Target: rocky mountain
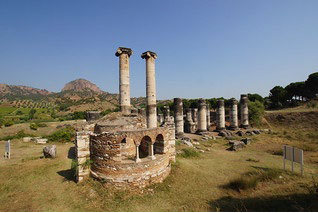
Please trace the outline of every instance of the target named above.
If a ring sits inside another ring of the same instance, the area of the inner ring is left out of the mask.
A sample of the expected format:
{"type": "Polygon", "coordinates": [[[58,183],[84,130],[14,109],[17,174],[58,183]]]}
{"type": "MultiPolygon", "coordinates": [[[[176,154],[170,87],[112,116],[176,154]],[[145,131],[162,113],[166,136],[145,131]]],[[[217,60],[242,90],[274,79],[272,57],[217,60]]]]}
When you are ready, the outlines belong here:
{"type": "Polygon", "coordinates": [[[42,96],[52,94],[52,92],[50,92],[44,89],[39,89],[27,86],[17,86],[4,84],[0,84],[0,97],[11,96],[35,96],[37,95],[42,96]]]}
{"type": "Polygon", "coordinates": [[[76,79],[66,84],[61,91],[62,92],[70,91],[77,92],[85,92],[89,90],[90,90],[98,94],[101,94],[105,92],[101,90],[101,89],[91,82],[85,79],[76,79]]]}

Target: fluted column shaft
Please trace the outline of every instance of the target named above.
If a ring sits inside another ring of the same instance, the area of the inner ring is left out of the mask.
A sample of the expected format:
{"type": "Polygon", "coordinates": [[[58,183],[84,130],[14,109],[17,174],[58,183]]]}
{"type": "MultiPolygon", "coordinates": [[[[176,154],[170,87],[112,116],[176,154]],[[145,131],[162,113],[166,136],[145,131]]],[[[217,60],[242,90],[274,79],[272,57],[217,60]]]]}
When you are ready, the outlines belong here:
{"type": "Polygon", "coordinates": [[[210,124],[211,126],[210,121],[210,106],[208,103],[206,107],[207,107],[207,111],[206,114],[207,112],[206,116],[207,118],[206,117],[207,125],[207,130],[211,129],[210,128],[210,124]]]}
{"type": "Polygon", "coordinates": [[[233,98],[234,99],[231,99],[230,117],[231,125],[230,123],[230,128],[234,130],[238,128],[238,112],[237,105],[238,101],[233,98]]]}
{"type": "Polygon", "coordinates": [[[157,119],[156,98],[156,91],[155,70],[155,58],[156,60],[157,56],[155,53],[148,51],[144,53],[143,53],[141,57],[145,59],[146,59],[146,98],[147,110],[146,108],[147,114],[147,128],[153,128],[157,127],[157,119]]]}
{"type": "Polygon", "coordinates": [[[240,105],[241,115],[241,127],[243,128],[247,128],[249,127],[249,123],[248,106],[248,99],[247,95],[243,95],[245,94],[241,95],[240,105]]]}
{"type": "Polygon", "coordinates": [[[119,98],[120,110],[125,114],[130,114],[131,107],[130,100],[130,60],[129,60],[132,53],[132,50],[129,48],[119,47],[116,52],[115,55],[119,57],[119,98]]]}
{"type": "Polygon", "coordinates": [[[217,128],[215,129],[220,130],[224,130],[225,128],[225,115],[224,100],[221,99],[217,101],[217,128]]]}
{"type": "Polygon", "coordinates": [[[181,136],[183,135],[184,131],[183,111],[183,106],[182,99],[180,98],[174,98],[174,114],[175,130],[176,136],[180,137],[181,136]]]}
{"type": "Polygon", "coordinates": [[[202,99],[199,100],[198,118],[198,132],[202,132],[207,131],[206,112],[207,112],[206,108],[206,104],[204,100],[202,99]]]}

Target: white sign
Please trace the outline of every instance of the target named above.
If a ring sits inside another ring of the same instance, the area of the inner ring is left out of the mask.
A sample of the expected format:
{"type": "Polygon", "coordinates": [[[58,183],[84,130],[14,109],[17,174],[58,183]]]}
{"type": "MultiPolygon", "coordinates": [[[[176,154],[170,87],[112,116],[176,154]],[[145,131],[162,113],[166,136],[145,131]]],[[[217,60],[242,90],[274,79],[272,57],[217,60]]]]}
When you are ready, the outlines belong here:
{"type": "Polygon", "coordinates": [[[6,158],[10,158],[10,149],[11,151],[10,144],[10,140],[8,140],[5,144],[5,152],[4,157],[6,158]]]}
{"type": "Polygon", "coordinates": [[[292,162],[292,172],[294,172],[294,162],[299,163],[301,167],[301,175],[303,175],[303,150],[293,147],[285,145],[283,147],[283,165],[285,170],[286,168],[286,160],[288,160],[292,162]]]}

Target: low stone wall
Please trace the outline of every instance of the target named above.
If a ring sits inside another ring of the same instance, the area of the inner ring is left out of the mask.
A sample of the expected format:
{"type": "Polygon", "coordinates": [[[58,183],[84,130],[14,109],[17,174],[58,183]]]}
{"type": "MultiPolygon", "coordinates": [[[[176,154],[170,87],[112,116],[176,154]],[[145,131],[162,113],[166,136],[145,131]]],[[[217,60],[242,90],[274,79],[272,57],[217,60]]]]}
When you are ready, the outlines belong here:
{"type": "Polygon", "coordinates": [[[91,176],[106,184],[108,184],[117,187],[121,187],[125,188],[129,187],[136,187],[141,188],[153,183],[162,182],[169,174],[171,170],[171,166],[169,156],[164,154],[162,155],[155,155],[157,160],[152,160],[148,158],[142,159],[141,158],[141,162],[137,163],[132,160],[128,160],[122,164],[110,165],[106,165],[102,167],[94,163],[91,168],[91,176]]]}

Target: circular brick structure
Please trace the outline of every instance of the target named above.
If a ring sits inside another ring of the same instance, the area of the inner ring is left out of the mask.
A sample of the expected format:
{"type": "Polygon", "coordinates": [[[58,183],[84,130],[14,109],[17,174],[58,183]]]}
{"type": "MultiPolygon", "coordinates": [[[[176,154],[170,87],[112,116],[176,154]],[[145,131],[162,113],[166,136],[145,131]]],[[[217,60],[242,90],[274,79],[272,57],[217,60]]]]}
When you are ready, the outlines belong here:
{"type": "Polygon", "coordinates": [[[146,120],[145,116],[139,115],[132,115],[128,116],[121,113],[115,113],[96,121],[93,132],[90,134],[89,145],[91,165],[90,170],[90,175],[94,178],[104,183],[117,187],[144,187],[152,183],[160,182],[167,177],[171,169],[171,161],[175,161],[175,149],[174,144],[175,142],[174,125],[167,124],[162,127],[150,128],[146,128],[146,120]]]}

